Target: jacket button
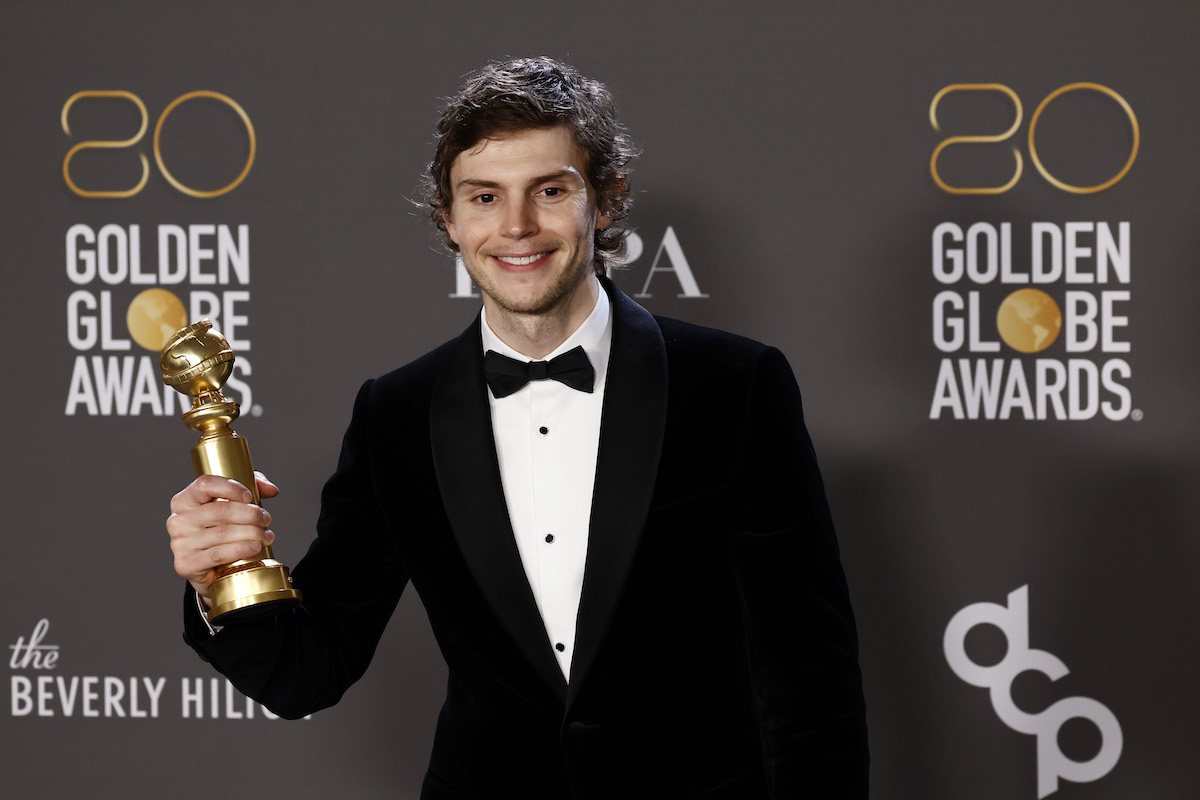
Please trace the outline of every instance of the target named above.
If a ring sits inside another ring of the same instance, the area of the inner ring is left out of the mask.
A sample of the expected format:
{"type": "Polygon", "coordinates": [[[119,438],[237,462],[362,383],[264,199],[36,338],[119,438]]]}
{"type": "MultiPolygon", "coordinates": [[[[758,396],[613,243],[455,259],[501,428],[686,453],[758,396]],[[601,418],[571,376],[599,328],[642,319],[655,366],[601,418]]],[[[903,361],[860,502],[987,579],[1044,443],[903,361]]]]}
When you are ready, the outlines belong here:
{"type": "Polygon", "coordinates": [[[571,736],[576,737],[595,730],[599,728],[599,723],[593,722],[573,721],[567,725],[567,733],[571,736]]]}

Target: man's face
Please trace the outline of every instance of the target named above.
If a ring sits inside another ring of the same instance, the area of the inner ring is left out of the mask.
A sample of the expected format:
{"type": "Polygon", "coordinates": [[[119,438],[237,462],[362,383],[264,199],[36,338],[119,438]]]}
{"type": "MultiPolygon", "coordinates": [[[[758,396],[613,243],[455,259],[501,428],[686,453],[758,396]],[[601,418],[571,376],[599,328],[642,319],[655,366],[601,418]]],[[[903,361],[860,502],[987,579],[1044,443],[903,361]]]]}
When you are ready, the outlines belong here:
{"type": "Polygon", "coordinates": [[[497,139],[485,139],[457,156],[450,169],[452,200],[444,219],[451,239],[459,246],[465,268],[485,295],[484,302],[489,314],[543,315],[566,307],[593,269],[594,231],[608,226],[612,218],[598,213],[595,192],[586,179],[586,156],[567,127],[526,129],[497,139]]]}

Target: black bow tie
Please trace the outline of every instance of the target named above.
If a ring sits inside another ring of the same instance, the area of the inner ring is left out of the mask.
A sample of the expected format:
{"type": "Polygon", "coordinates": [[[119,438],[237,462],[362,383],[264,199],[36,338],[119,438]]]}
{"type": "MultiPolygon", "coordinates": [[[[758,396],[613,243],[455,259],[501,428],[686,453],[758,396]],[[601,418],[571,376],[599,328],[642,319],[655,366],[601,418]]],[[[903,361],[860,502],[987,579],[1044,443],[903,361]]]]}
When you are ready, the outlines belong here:
{"type": "Polygon", "coordinates": [[[588,393],[593,393],[594,371],[582,346],[578,346],[548,361],[519,361],[490,350],[486,352],[484,364],[486,381],[495,398],[502,398],[514,393],[532,381],[550,379],[556,380],[571,388],[588,393]]]}

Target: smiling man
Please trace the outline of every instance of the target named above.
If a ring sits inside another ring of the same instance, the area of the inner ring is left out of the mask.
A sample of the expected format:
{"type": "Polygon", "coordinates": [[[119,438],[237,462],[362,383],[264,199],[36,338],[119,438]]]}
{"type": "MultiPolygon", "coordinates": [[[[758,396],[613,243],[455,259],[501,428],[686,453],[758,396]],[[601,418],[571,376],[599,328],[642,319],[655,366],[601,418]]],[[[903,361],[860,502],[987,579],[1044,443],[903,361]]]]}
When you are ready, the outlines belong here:
{"type": "Polygon", "coordinates": [[[324,489],[317,538],[292,574],[305,603],[288,613],[213,629],[205,617],[213,566],[249,556],[274,539],[268,515],[233,481],[203,476],[174,498],[168,524],[177,572],[188,580],[185,638],[242,691],[284,716],[298,717],[333,704],[363,674],[403,589],[410,582],[419,594],[448,667],[449,683],[422,792],[423,798],[865,798],[868,757],[855,628],[831,519],[791,370],[779,351],[739,337],[651,316],[603,277],[623,246],[633,151],[604,86],[549,58],[493,64],[471,78],[442,114],[428,185],[432,216],[484,295],[483,311],[459,338],[360,389],[337,470],[324,489]]]}

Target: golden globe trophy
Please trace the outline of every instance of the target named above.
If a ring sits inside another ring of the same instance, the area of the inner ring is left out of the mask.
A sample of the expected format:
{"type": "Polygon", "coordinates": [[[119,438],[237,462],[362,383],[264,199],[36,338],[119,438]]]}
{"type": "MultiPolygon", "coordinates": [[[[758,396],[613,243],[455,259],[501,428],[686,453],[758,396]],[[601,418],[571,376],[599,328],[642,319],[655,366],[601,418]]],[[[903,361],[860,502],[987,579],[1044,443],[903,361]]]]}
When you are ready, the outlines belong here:
{"type": "MultiPolygon", "coordinates": [[[[181,416],[188,427],[200,433],[200,441],[190,450],[196,475],[212,474],[237,480],[252,492],[254,504],[261,503],[246,439],[233,431],[228,425],[239,416],[239,406],[222,395],[219,390],[231,373],[235,356],[225,338],[212,327],[211,320],[203,319],[176,332],[161,350],[160,367],[166,384],[193,398],[192,408],[181,416]]],[[[214,605],[209,614],[209,621],[227,623],[241,618],[274,612],[301,602],[301,592],[293,587],[287,567],[274,559],[270,546],[265,546],[254,557],[219,567],[210,588],[214,605]]]]}

